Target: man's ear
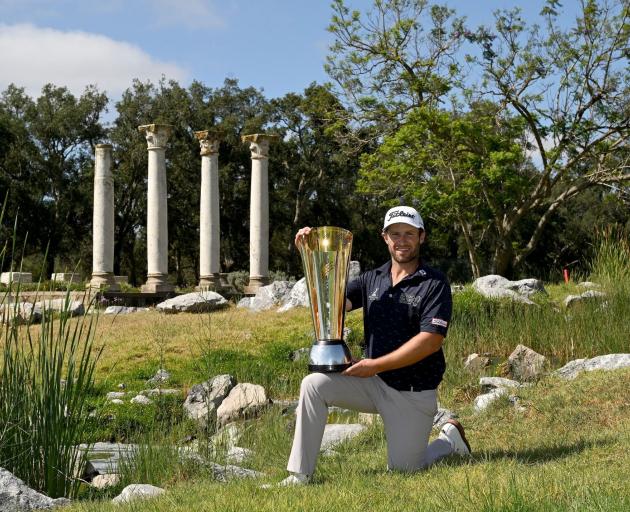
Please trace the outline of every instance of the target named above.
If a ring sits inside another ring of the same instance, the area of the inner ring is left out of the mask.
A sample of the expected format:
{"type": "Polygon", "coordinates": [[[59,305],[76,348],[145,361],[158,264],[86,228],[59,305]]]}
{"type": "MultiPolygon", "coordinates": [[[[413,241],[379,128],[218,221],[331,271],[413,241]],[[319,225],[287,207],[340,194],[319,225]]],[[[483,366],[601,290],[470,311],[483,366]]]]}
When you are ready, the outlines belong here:
{"type": "Polygon", "coordinates": [[[423,230],[421,230],[419,234],[419,240],[420,244],[423,244],[425,240],[426,232],[423,230]]]}

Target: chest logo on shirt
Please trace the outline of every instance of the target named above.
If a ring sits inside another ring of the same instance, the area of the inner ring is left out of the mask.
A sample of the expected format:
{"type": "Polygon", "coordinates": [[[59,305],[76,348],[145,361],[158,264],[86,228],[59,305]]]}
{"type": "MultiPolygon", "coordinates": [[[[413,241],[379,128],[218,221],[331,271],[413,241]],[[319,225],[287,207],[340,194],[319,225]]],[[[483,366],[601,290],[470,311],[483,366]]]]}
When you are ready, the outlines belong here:
{"type": "Polygon", "coordinates": [[[378,299],[378,295],[379,287],[376,287],[373,291],[368,297],[369,300],[376,300],[378,299]]]}
{"type": "Polygon", "coordinates": [[[399,300],[399,302],[403,304],[408,304],[417,307],[421,301],[421,297],[414,295],[403,293],[401,293],[399,300]]]}

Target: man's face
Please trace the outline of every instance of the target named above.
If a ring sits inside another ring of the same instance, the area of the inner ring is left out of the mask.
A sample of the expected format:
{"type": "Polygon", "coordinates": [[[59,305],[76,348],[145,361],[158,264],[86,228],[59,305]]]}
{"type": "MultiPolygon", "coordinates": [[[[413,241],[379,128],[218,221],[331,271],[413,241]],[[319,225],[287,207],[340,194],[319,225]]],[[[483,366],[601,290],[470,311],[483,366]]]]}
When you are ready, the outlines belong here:
{"type": "Polygon", "coordinates": [[[425,233],[417,228],[405,223],[396,223],[389,226],[383,234],[383,237],[388,247],[389,252],[393,260],[399,263],[407,263],[419,259],[420,246],[424,240],[425,233]]]}

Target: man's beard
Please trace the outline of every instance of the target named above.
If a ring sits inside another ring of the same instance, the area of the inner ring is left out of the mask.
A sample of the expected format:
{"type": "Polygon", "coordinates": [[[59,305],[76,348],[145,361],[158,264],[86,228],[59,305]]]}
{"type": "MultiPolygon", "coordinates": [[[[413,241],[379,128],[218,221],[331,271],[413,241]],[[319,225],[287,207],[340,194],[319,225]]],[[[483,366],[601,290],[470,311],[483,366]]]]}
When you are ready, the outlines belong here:
{"type": "Polygon", "coordinates": [[[415,249],[410,251],[406,256],[400,256],[397,254],[395,249],[390,249],[390,254],[393,260],[400,264],[408,263],[414,261],[419,261],[420,248],[419,245],[415,249]]]}

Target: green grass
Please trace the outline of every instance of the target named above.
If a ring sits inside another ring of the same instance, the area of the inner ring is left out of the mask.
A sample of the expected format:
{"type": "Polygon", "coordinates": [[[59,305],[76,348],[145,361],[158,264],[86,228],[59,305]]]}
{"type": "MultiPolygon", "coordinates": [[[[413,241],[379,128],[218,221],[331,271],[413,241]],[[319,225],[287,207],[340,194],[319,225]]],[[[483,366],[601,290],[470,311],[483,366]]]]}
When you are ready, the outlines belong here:
{"type": "MultiPolygon", "coordinates": [[[[167,479],[168,494],[163,498],[125,507],[93,502],[76,505],[69,510],[84,511],[131,510],[164,511],[168,510],[231,511],[254,509],[264,511],[320,510],[333,511],[395,510],[529,511],[562,510],[626,510],[630,505],[626,475],[630,457],[627,448],[630,441],[630,404],[627,400],[630,370],[584,374],[572,382],[549,379],[519,393],[528,411],[519,414],[507,401],[501,401],[484,414],[475,416],[468,407],[460,411],[475,453],[471,460],[445,459],[427,471],[414,474],[389,473],[385,471],[385,443],[381,426],[372,426],[366,433],[341,447],[336,457],[320,459],[314,485],[297,489],[259,489],[260,481],[244,481],[222,484],[199,475],[174,483],[167,479]]],[[[252,447],[257,453],[248,466],[265,472],[269,477],[262,481],[275,482],[283,476],[291,438],[291,418],[270,412],[256,427],[247,427],[241,444],[252,447]]]]}

